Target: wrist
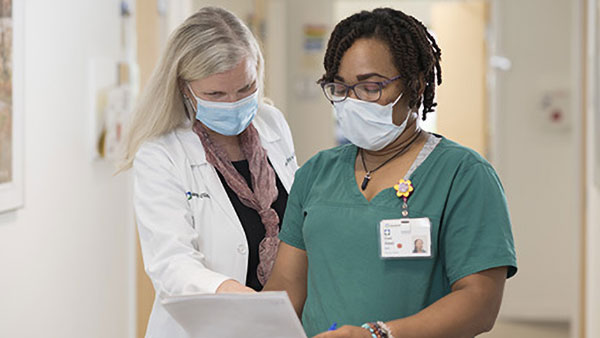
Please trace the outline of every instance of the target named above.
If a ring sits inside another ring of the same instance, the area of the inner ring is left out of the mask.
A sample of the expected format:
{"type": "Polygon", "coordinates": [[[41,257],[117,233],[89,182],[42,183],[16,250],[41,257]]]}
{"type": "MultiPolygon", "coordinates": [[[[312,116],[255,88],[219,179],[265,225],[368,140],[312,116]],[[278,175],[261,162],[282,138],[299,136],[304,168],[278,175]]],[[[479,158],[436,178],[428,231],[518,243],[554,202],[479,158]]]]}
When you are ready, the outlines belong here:
{"type": "Polygon", "coordinates": [[[391,330],[384,322],[378,321],[376,322],[372,322],[366,323],[361,326],[361,328],[365,329],[370,335],[371,338],[394,338],[392,334],[391,330]]]}
{"type": "Polygon", "coordinates": [[[392,331],[390,327],[385,323],[381,321],[377,321],[376,323],[381,329],[387,337],[388,338],[394,338],[393,334],[392,336],[392,331]]]}
{"type": "Polygon", "coordinates": [[[368,337],[366,334],[365,337],[374,338],[384,338],[378,332],[376,328],[371,324],[373,323],[366,323],[360,326],[368,333],[368,337]]]}
{"type": "MultiPolygon", "coordinates": [[[[360,336],[364,338],[372,338],[374,337],[372,333],[367,329],[365,329],[365,328],[361,326],[362,330],[363,328],[364,334],[360,336]]],[[[376,338],[376,335],[375,336],[376,338]]]]}

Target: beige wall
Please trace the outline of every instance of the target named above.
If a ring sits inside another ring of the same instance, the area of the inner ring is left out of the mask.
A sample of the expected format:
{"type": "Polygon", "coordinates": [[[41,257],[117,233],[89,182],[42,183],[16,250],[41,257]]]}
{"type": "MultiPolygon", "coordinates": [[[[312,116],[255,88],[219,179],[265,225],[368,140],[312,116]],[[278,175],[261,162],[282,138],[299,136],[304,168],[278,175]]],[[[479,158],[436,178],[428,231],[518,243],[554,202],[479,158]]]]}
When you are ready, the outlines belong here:
{"type": "Polygon", "coordinates": [[[227,9],[235,14],[239,17],[246,23],[250,15],[253,11],[255,4],[256,0],[192,0],[192,8],[197,9],[207,6],[216,6],[221,7],[227,9]]]}
{"type": "Polygon", "coordinates": [[[438,106],[436,113],[437,117],[437,131],[446,137],[471,148],[484,156],[487,156],[487,132],[488,124],[487,115],[486,82],[487,60],[485,40],[485,35],[487,23],[487,1],[444,1],[431,3],[431,28],[435,35],[442,52],[442,74],[443,82],[441,86],[437,88],[436,95],[438,106]]]}
{"type": "Polygon", "coordinates": [[[570,327],[568,323],[552,322],[532,322],[510,321],[505,321],[499,320],[496,324],[491,332],[483,334],[477,337],[486,338],[570,338],[570,327]]]}
{"type": "MultiPolygon", "coordinates": [[[[161,39],[167,33],[160,30],[166,27],[161,21],[165,19],[160,17],[157,7],[157,1],[137,0],[136,10],[136,14],[138,61],[140,72],[140,88],[143,90],[155,66],[160,54],[162,46],[161,39]]],[[[154,290],[151,282],[144,269],[139,241],[139,236],[136,236],[136,284],[137,316],[136,320],[137,336],[141,338],[145,336],[148,321],[152,308],[154,297],[154,290]]]]}
{"type": "Polygon", "coordinates": [[[424,24],[429,27],[431,20],[431,9],[433,1],[413,0],[335,0],[335,22],[338,22],[347,17],[363,10],[371,10],[382,7],[388,7],[403,11],[405,13],[413,16],[424,24]]]}

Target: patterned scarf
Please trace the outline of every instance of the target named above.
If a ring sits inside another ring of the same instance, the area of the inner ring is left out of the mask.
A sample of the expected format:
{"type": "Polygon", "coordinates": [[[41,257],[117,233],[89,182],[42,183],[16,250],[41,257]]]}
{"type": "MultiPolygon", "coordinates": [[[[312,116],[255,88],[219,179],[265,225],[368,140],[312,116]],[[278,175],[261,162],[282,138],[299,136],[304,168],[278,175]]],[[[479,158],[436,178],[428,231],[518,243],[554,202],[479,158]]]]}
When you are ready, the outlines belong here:
{"type": "Polygon", "coordinates": [[[233,190],[244,205],[257,211],[266,230],[265,238],[259,244],[259,264],[257,268],[257,278],[264,286],[271,273],[279,243],[278,235],[279,231],[279,218],[276,212],[271,206],[278,197],[278,192],[275,173],[268,161],[266,151],[261,145],[259,135],[253,124],[240,134],[239,139],[241,150],[248,162],[251,175],[252,190],[248,185],[246,181],[233,165],[224,149],[218,144],[213,142],[202,124],[196,120],[193,126],[193,130],[199,137],[205,150],[207,161],[211,164],[221,173],[229,187],[233,190]]]}

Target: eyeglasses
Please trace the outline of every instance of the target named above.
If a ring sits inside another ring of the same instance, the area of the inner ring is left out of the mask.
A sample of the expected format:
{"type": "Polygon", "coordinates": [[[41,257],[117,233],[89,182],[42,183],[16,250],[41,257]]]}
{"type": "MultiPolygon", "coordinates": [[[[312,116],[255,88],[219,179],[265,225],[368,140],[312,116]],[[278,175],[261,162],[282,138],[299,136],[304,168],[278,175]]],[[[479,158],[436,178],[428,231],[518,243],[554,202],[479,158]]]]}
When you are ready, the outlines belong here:
{"type": "Polygon", "coordinates": [[[333,82],[321,83],[323,91],[327,99],[332,102],[339,102],[343,101],[347,98],[351,89],[353,91],[358,99],[364,101],[373,102],[378,101],[381,97],[383,89],[389,84],[394,81],[400,79],[400,75],[387,80],[380,82],[366,81],[357,83],[351,86],[349,86],[343,83],[333,82]]]}

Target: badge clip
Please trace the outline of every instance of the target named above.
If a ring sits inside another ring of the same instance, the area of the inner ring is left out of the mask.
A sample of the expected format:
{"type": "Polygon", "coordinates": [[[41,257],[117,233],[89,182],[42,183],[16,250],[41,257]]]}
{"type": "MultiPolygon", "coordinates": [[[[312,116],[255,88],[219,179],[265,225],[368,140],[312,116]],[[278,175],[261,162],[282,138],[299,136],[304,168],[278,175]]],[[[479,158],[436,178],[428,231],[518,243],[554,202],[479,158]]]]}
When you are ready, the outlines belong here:
{"type": "Polygon", "coordinates": [[[414,190],[414,188],[411,181],[402,179],[393,187],[395,188],[397,197],[403,199],[402,212],[402,216],[404,217],[408,217],[408,207],[407,200],[414,190]]]}

